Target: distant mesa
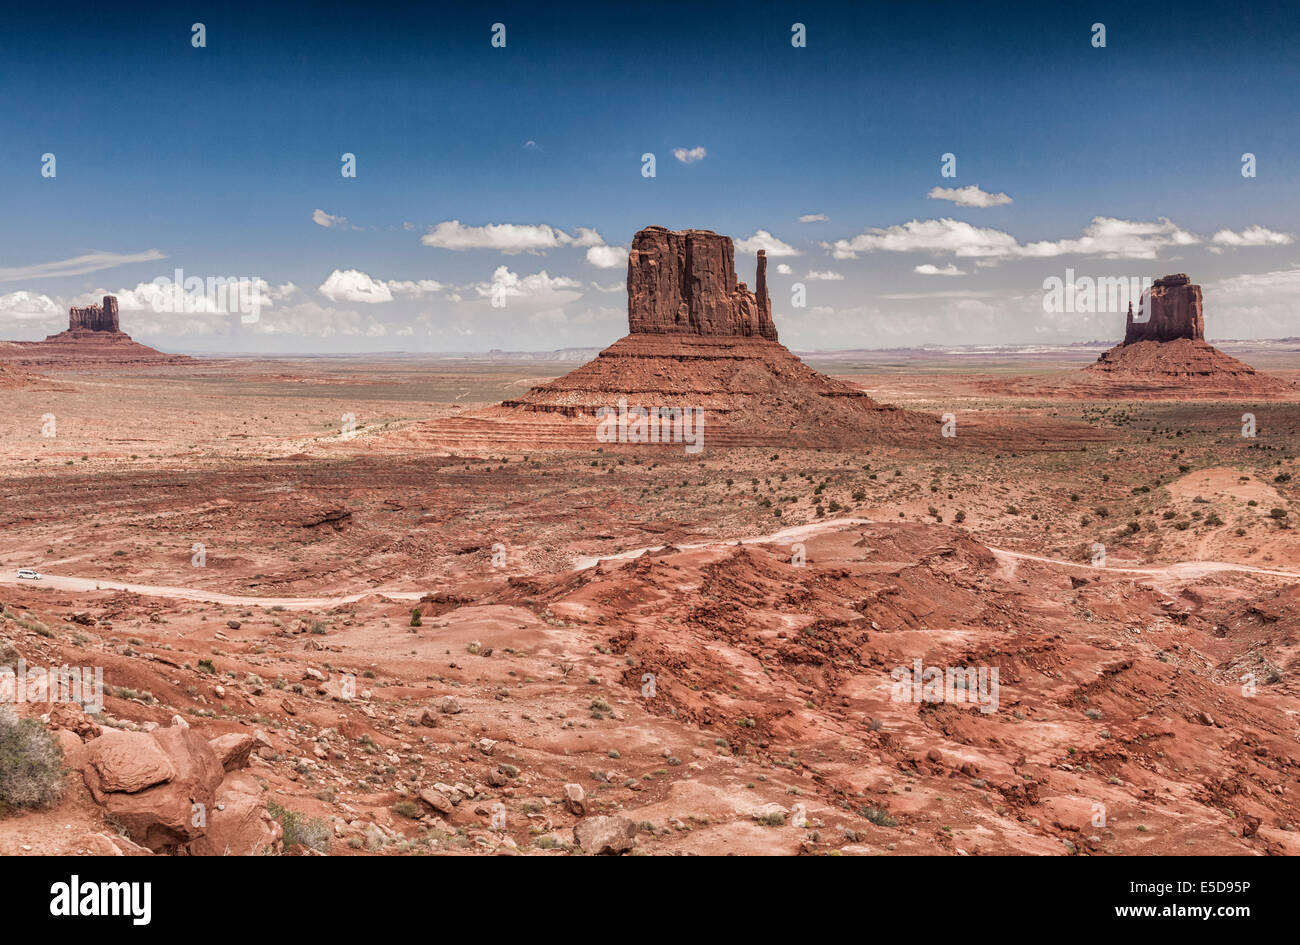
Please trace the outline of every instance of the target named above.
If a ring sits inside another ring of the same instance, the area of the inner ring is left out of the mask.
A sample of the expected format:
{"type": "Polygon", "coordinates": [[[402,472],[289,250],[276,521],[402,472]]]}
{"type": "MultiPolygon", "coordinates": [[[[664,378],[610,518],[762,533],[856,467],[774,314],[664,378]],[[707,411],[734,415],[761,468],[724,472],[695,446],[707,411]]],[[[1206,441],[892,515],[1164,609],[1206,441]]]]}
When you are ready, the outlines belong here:
{"type": "Polygon", "coordinates": [[[0,346],[0,359],[27,366],[67,366],[98,363],[128,364],[137,362],[158,363],[185,363],[194,360],[188,356],[167,354],[137,342],[120,329],[118,298],[107,294],[100,304],[70,308],[67,330],[49,336],[42,342],[14,342],[0,346]]]}
{"type": "Polygon", "coordinates": [[[1218,393],[1228,396],[1268,396],[1294,392],[1290,384],[1257,371],[1204,341],[1205,330],[1201,286],[1192,284],[1188,275],[1180,273],[1156,279],[1135,316],[1131,301],[1127,312],[1124,342],[1104,352],[1097,361],[1083,370],[1092,380],[1109,382],[1115,395],[1144,396],[1185,393],[1218,393]]]}
{"type": "Polygon", "coordinates": [[[778,342],[766,280],[766,253],[758,251],[754,290],[736,278],[733,241],[729,237],[699,229],[676,231],[653,225],[636,233],[629,252],[627,278],[629,334],[605,349],[595,359],[568,374],[501,405],[501,417],[543,414],[584,420],[586,442],[591,442],[600,408],[612,409],[623,397],[630,406],[647,408],[701,408],[707,417],[707,441],[720,445],[754,443],[832,445],[844,442],[889,442],[937,436],[935,418],[876,402],[859,389],[811,369],[778,342]]]}
{"type": "Polygon", "coordinates": [[[487,448],[588,449],[607,443],[679,443],[663,434],[670,416],[674,435],[691,417],[704,419],[703,447],[856,448],[866,446],[966,446],[993,443],[999,448],[1063,449],[1106,436],[1083,424],[1049,421],[1027,431],[976,418],[962,428],[961,438],[943,438],[939,416],[879,403],[861,389],[812,369],[779,343],[766,278],[766,252],[758,251],[753,290],[736,277],[734,243],[729,237],[700,228],[676,231],[654,225],[638,231],[632,241],[627,264],[628,333],[577,369],[496,406],[439,419],[393,435],[401,440],[450,450],[487,448]],[[610,434],[617,413],[618,439],[601,438],[610,434]]]}
{"type": "Polygon", "coordinates": [[[93,305],[82,308],[70,308],[69,331],[120,332],[118,317],[118,299],[113,296],[104,296],[101,305],[93,305]]]}

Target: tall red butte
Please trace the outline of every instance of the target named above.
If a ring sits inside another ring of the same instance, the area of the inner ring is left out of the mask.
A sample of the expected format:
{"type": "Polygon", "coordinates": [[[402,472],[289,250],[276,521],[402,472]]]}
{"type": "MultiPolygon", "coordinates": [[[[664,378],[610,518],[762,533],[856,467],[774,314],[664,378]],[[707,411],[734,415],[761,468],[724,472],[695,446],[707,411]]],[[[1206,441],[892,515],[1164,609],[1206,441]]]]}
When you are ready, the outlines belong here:
{"type": "Polygon", "coordinates": [[[701,409],[705,415],[705,444],[723,445],[771,444],[821,446],[910,441],[938,437],[937,419],[876,402],[856,388],[810,369],[778,341],[767,290],[765,252],[758,251],[754,292],[736,278],[732,239],[707,230],[672,231],[653,225],[635,234],[629,254],[627,277],[629,334],[601,352],[592,362],[503,404],[495,416],[545,415],[579,421],[570,434],[594,445],[598,410],[617,408],[621,399],[629,407],[701,409]]]}
{"type": "Polygon", "coordinates": [[[1238,396],[1287,394],[1293,390],[1286,382],[1258,372],[1249,365],[1226,354],[1206,342],[1201,286],[1191,283],[1188,275],[1179,273],[1155,280],[1149,292],[1145,321],[1129,304],[1124,341],[1103,353],[1097,361],[1083,370],[1086,385],[1102,385],[1110,395],[1144,396],[1190,394],[1238,396]]]}
{"type": "Polygon", "coordinates": [[[130,364],[145,362],[152,364],[185,363],[193,360],[187,356],[167,354],[137,342],[119,328],[118,299],[110,295],[103,297],[102,303],[69,309],[69,329],[49,336],[42,342],[13,342],[0,346],[0,358],[23,366],[74,366],[93,363],[130,364]]]}

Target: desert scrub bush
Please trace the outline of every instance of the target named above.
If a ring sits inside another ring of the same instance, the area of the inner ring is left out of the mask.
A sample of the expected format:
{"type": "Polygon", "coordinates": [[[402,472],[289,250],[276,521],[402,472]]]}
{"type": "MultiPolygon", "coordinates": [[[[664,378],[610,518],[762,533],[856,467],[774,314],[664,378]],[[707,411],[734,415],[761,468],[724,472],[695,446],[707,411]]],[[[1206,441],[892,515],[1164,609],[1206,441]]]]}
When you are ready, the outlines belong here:
{"type": "Polygon", "coordinates": [[[323,853],[329,853],[329,843],[332,831],[328,823],[322,818],[313,818],[281,806],[273,801],[268,801],[268,812],[280,823],[283,830],[283,842],[285,849],[296,844],[323,853]]]}
{"type": "Polygon", "coordinates": [[[15,711],[7,707],[0,707],[0,813],[9,808],[36,808],[48,806],[61,798],[64,773],[62,749],[42,723],[35,719],[19,719],[15,711]]]}
{"type": "Polygon", "coordinates": [[[20,618],[17,622],[19,626],[48,638],[53,638],[53,632],[49,629],[47,625],[39,620],[29,616],[20,618]]]}
{"type": "Polygon", "coordinates": [[[420,627],[422,623],[421,613],[419,608],[413,608],[411,612],[410,625],[412,627],[420,627]]]}
{"type": "Polygon", "coordinates": [[[10,642],[4,639],[0,639],[0,667],[9,666],[15,668],[20,657],[20,653],[10,642]]]}
{"type": "Polygon", "coordinates": [[[393,813],[411,820],[418,820],[422,815],[422,810],[418,804],[408,800],[397,802],[392,808],[393,813]]]}
{"type": "Polygon", "coordinates": [[[865,806],[860,809],[859,813],[876,826],[887,827],[894,827],[898,825],[897,819],[891,816],[887,809],[870,806],[865,806]]]}

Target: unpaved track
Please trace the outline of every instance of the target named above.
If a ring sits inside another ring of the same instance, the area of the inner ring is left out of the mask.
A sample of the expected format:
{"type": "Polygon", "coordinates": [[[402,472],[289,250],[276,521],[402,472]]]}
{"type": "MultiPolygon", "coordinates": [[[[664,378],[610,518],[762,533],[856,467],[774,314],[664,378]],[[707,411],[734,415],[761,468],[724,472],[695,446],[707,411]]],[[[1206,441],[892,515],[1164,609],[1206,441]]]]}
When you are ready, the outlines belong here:
{"type": "MultiPolygon", "coordinates": [[[[2,574],[0,584],[39,587],[70,591],[118,590],[149,596],[241,606],[300,608],[320,608],[352,603],[373,594],[399,600],[418,600],[427,592],[377,588],[340,596],[324,597],[265,597],[234,595],[185,587],[126,583],[108,580],[44,574],[40,581],[21,580],[10,574],[2,574]]],[[[1300,572],[1213,561],[1190,561],[1152,567],[1129,567],[1099,566],[990,547],[992,554],[1005,561],[1025,560],[1080,570],[1131,574],[1178,580],[1191,580],[1220,572],[1240,572],[1300,580],[1300,572]]],[[[874,524],[870,519],[842,518],[787,528],[770,534],[673,546],[683,551],[698,550],[741,544],[765,544],[794,542],[822,531],[857,525],[874,524]]],[[[604,561],[630,560],[664,546],[653,545],[604,556],[580,557],[575,563],[574,570],[585,570],[604,561]]]]}

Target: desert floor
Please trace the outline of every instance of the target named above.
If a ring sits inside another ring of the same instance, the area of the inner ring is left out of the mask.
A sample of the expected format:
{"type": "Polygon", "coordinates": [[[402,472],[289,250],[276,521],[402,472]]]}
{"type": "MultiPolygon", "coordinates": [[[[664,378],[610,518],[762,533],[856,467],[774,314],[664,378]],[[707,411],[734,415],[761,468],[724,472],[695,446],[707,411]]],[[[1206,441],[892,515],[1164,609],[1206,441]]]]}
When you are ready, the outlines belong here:
{"type": "MultiPolygon", "coordinates": [[[[1300,852],[1300,402],[1106,401],[998,395],[995,379],[1069,371],[1097,355],[989,353],[985,355],[890,353],[806,360],[888,402],[956,419],[956,435],[919,448],[682,450],[681,446],[485,449],[430,435],[440,421],[507,399],[573,367],[573,363],[399,358],[207,359],[191,365],[43,370],[41,383],[0,390],[0,648],[32,665],[103,666],[108,697],[98,725],[133,730],[167,726],[177,714],[205,736],[260,732],[244,779],[268,801],[323,825],[331,854],[508,853],[555,855],[571,848],[579,814],[620,814],[639,824],[636,853],[1055,854],[1294,854],[1300,852]],[[996,706],[892,699],[893,672],[919,666],[997,669],[996,706]],[[963,445],[965,423],[1011,429],[1048,419],[1090,430],[1079,442],[1028,449],[1022,439],[963,445]],[[586,800],[565,804],[565,784],[581,785],[586,800]],[[39,568],[44,581],[18,581],[18,567],[39,568]]],[[[62,803],[47,811],[0,814],[0,854],[132,851],[73,770],[62,803]]],[[[1225,351],[1294,381],[1298,346],[1225,351]]]]}

